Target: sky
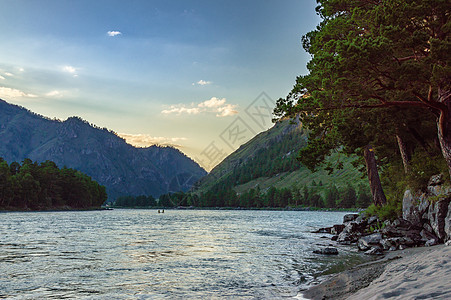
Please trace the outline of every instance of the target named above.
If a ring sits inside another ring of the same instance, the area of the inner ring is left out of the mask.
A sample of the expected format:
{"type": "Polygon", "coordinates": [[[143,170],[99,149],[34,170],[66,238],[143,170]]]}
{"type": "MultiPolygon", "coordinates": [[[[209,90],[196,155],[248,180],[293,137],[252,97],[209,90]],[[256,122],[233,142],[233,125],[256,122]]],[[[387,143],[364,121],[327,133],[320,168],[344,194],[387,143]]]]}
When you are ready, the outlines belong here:
{"type": "Polygon", "coordinates": [[[260,132],[271,127],[271,113],[276,100],[287,95],[293,86],[297,76],[307,74],[306,64],[311,57],[302,49],[301,37],[319,24],[320,20],[315,12],[316,0],[164,0],[160,1],[148,0],[107,1],[99,0],[0,0],[0,98],[10,103],[17,104],[44,116],[64,120],[71,116],[78,116],[98,126],[113,130],[133,145],[143,147],[155,144],[175,146],[209,171],[226,156],[260,132]]]}

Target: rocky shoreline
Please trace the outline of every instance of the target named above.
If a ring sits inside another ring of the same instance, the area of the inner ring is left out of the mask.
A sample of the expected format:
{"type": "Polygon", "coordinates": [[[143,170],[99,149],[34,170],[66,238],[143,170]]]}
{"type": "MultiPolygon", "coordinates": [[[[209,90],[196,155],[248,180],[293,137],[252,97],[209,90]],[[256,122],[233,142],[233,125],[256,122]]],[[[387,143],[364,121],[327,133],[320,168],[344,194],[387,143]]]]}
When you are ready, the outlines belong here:
{"type": "MultiPolygon", "coordinates": [[[[390,271],[385,267],[395,265],[392,261],[402,257],[406,260],[410,260],[413,268],[417,267],[419,271],[428,268],[420,265],[430,262],[423,262],[425,258],[419,257],[415,260],[410,257],[412,253],[427,253],[438,247],[442,250],[428,256],[431,263],[433,259],[441,261],[434,268],[440,268],[440,264],[448,267],[439,271],[446,272],[445,282],[451,273],[450,260],[451,244],[451,187],[440,174],[431,178],[425,191],[418,192],[406,191],[403,198],[402,216],[392,221],[381,221],[375,216],[368,216],[364,214],[348,214],[344,216],[343,223],[317,230],[316,233],[327,233],[332,235],[332,240],[343,245],[356,245],[359,250],[369,255],[379,255],[383,258],[376,261],[361,265],[336,275],[322,283],[307,290],[302,296],[308,299],[346,299],[358,291],[377,281],[380,281],[381,275],[389,278],[407,266],[401,262],[401,267],[390,271]]],[[[329,255],[338,254],[338,249],[332,246],[314,250],[316,254],[329,255]]],[[[430,283],[433,271],[426,274],[417,273],[414,281],[430,283]],[[427,276],[427,280],[421,276],[427,276]]],[[[451,291],[432,291],[431,294],[451,296],[451,291]]],[[[386,299],[385,296],[378,295],[375,299],[386,299]]]]}
{"type": "MultiPolygon", "coordinates": [[[[402,216],[392,221],[381,221],[377,216],[366,216],[365,213],[359,214],[346,214],[343,219],[343,224],[339,224],[317,230],[316,233],[328,233],[333,235],[331,239],[340,244],[349,245],[356,244],[360,251],[370,255],[382,255],[386,251],[403,250],[407,248],[423,246],[431,246],[449,242],[451,239],[451,187],[445,183],[442,176],[438,175],[432,177],[425,192],[412,193],[409,189],[405,192],[403,200],[403,207],[402,216]]],[[[318,249],[321,254],[336,254],[333,250],[318,249]]]]}

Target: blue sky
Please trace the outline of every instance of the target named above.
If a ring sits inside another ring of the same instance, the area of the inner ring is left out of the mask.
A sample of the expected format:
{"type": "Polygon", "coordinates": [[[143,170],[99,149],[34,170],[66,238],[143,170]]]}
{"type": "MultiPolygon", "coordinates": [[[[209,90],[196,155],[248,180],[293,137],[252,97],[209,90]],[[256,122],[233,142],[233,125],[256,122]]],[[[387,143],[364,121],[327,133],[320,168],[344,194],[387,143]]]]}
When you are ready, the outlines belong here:
{"type": "Polygon", "coordinates": [[[320,21],[315,12],[316,1],[304,0],[178,1],[132,1],[0,0],[0,98],[51,118],[65,119],[70,116],[79,116],[101,127],[107,127],[126,137],[129,142],[142,146],[154,143],[174,145],[209,169],[224,156],[257,133],[271,126],[268,113],[265,120],[262,112],[267,111],[271,101],[287,95],[298,75],[307,73],[305,66],[310,57],[302,49],[300,41],[302,35],[315,28],[320,21]]]}

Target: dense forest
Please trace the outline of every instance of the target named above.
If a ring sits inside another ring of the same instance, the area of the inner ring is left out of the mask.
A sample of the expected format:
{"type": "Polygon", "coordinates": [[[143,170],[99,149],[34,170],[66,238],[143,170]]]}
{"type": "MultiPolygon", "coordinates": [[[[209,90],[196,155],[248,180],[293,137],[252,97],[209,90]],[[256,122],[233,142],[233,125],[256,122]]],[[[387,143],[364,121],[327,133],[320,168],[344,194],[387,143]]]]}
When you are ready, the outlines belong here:
{"type": "Polygon", "coordinates": [[[39,164],[26,158],[22,163],[13,162],[9,164],[0,157],[0,209],[28,209],[35,210],[59,208],[67,208],[82,209],[100,207],[107,199],[106,189],[88,176],[76,170],[64,167],[60,170],[55,163],[51,161],[46,161],[39,164]]]}
{"type": "Polygon", "coordinates": [[[301,189],[279,188],[271,187],[263,191],[258,188],[252,188],[241,194],[237,193],[228,186],[219,186],[199,195],[192,193],[185,193],[181,192],[169,194],[160,195],[158,206],[165,207],[171,207],[188,206],[199,207],[256,208],[281,208],[285,209],[296,208],[330,208],[334,209],[341,208],[354,208],[359,207],[366,208],[371,202],[371,197],[366,186],[362,185],[355,189],[351,184],[339,189],[334,185],[324,187],[320,181],[318,184],[314,183],[309,187],[305,186],[301,189]],[[325,196],[320,192],[326,190],[325,196]]]}

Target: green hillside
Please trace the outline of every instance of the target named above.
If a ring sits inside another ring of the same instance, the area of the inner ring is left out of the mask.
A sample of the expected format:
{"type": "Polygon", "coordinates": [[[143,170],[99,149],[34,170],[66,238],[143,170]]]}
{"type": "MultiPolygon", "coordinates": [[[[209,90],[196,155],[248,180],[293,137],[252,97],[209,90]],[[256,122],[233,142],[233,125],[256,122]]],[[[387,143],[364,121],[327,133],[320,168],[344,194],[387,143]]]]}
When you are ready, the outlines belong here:
{"type": "MultiPolygon", "coordinates": [[[[354,189],[356,200],[360,195],[367,197],[369,193],[367,179],[362,179],[362,175],[351,163],[354,159],[336,153],[327,159],[333,165],[343,164],[343,168],[334,170],[331,174],[323,168],[313,173],[296,159],[300,149],[306,145],[308,135],[299,123],[294,124],[287,120],[276,124],[270,129],[261,133],[235,151],[195,185],[194,193],[199,196],[201,205],[212,206],[208,203],[218,206],[229,206],[221,201],[221,197],[229,197],[236,193],[238,198],[245,197],[249,193],[258,194],[260,198],[267,196],[270,190],[282,193],[290,194],[284,203],[289,205],[301,203],[305,205],[324,206],[330,190],[338,190],[339,195],[335,195],[337,204],[339,207],[340,197],[346,189],[354,189]],[[302,202],[295,198],[302,198],[304,193],[316,194],[316,202],[310,203],[304,198],[302,202]]],[[[267,203],[260,199],[260,205],[270,204],[272,200],[267,200],[267,203]]],[[[242,206],[238,199],[234,206],[242,206]]],[[[274,203],[275,206],[279,206],[283,203],[274,203]]],[[[229,199],[222,199],[227,202],[229,199]]]]}

